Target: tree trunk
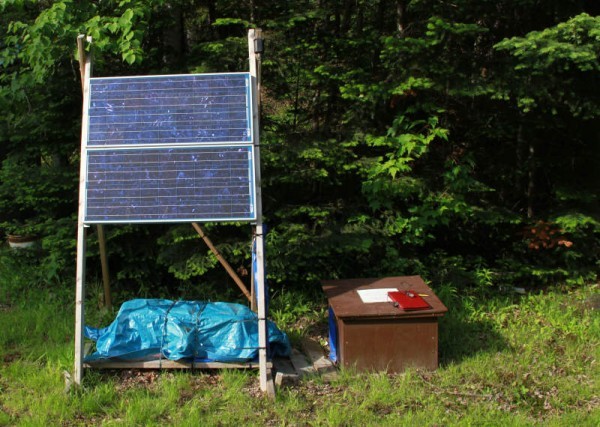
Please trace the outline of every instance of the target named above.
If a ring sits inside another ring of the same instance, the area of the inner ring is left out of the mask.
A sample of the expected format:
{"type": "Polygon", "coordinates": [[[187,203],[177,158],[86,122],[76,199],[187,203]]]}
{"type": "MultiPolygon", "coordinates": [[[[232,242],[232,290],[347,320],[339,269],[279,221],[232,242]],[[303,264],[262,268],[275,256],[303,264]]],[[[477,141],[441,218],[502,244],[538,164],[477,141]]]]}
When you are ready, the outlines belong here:
{"type": "Polygon", "coordinates": [[[406,28],[406,21],[405,23],[406,15],[406,4],[405,0],[396,0],[396,24],[399,35],[403,38],[406,28]]]}
{"type": "Polygon", "coordinates": [[[254,24],[256,21],[256,4],[255,0],[249,0],[249,5],[250,19],[250,23],[254,24]]]}
{"type": "Polygon", "coordinates": [[[179,67],[182,63],[184,58],[185,46],[185,29],[183,11],[180,5],[169,4],[168,7],[171,25],[170,25],[163,30],[163,43],[164,47],[163,60],[164,64],[175,64],[179,67]]]}
{"type": "Polygon", "coordinates": [[[534,216],[534,201],[535,181],[534,183],[535,175],[535,158],[534,160],[535,150],[532,142],[529,142],[528,152],[527,166],[528,170],[527,197],[527,218],[531,220],[534,216]]]}

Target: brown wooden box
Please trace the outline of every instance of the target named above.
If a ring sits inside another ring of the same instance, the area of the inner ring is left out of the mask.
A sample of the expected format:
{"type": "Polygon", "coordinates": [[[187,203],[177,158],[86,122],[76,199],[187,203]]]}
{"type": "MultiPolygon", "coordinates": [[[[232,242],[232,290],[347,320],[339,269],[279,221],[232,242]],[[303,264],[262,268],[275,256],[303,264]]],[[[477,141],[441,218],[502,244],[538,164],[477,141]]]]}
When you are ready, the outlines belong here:
{"type": "Polygon", "coordinates": [[[339,363],[345,367],[355,367],[360,371],[377,371],[400,372],[410,366],[432,370],[438,367],[438,318],[444,315],[448,310],[428,286],[423,281],[420,276],[400,276],[375,279],[326,280],[322,282],[323,289],[334,313],[338,336],[337,350],[339,363]],[[424,299],[431,305],[431,309],[415,311],[405,311],[394,306],[391,302],[371,303],[363,303],[357,292],[360,289],[376,289],[379,288],[396,288],[400,290],[411,290],[424,295],[424,299]]]}

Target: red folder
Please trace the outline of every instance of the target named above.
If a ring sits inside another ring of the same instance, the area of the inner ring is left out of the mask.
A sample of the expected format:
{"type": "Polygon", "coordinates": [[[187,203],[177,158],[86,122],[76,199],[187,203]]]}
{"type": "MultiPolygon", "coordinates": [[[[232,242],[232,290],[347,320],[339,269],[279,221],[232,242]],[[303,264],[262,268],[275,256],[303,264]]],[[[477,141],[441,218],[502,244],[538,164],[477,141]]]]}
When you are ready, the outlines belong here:
{"type": "Polygon", "coordinates": [[[388,296],[392,301],[396,305],[406,311],[431,309],[431,306],[417,293],[411,290],[406,291],[398,291],[388,292],[388,296]]]}

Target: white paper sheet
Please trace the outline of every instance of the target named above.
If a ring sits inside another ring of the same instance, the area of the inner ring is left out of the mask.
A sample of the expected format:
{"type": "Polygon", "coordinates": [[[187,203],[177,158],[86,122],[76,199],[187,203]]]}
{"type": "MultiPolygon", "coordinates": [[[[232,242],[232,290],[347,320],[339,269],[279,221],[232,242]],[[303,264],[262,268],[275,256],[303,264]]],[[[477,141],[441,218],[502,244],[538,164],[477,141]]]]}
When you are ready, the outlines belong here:
{"type": "Polygon", "coordinates": [[[363,303],[377,303],[386,302],[390,301],[388,297],[388,292],[398,291],[398,288],[378,288],[376,289],[367,289],[357,290],[357,294],[358,293],[363,303]]]}

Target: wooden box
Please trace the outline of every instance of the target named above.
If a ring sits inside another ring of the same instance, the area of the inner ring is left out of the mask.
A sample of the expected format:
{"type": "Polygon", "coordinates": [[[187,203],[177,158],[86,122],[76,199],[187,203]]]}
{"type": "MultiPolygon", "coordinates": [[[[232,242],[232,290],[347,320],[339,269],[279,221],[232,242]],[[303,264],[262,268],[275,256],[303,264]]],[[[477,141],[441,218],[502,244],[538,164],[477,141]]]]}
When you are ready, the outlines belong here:
{"type": "Polygon", "coordinates": [[[337,332],[337,355],[339,364],[344,367],[354,367],[360,371],[377,371],[400,372],[410,366],[432,370],[438,367],[438,319],[448,310],[419,276],[401,276],[375,279],[355,279],[322,281],[322,285],[334,315],[337,332]],[[357,291],[363,289],[381,289],[383,288],[395,288],[401,291],[412,290],[421,295],[431,305],[430,309],[415,311],[406,311],[394,306],[390,301],[369,303],[363,302],[357,291]]]}

